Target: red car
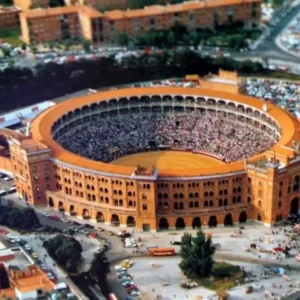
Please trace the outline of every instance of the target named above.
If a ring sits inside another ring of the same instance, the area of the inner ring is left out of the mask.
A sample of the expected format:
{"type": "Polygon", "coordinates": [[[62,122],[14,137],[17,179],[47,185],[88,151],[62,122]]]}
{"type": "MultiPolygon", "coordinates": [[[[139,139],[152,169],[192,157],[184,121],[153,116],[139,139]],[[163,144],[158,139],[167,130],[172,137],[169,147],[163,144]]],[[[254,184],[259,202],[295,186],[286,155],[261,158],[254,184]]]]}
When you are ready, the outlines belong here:
{"type": "Polygon", "coordinates": [[[125,287],[126,291],[130,291],[134,290],[138,291],[138,288],[134,285],[132,285],[128,287],[125,287]]]}
{"type": "Polygon", "coordinates": [[[52,220],[58,221],[61,219],[57,216],[50,216],[51,221],[52,220]]]}

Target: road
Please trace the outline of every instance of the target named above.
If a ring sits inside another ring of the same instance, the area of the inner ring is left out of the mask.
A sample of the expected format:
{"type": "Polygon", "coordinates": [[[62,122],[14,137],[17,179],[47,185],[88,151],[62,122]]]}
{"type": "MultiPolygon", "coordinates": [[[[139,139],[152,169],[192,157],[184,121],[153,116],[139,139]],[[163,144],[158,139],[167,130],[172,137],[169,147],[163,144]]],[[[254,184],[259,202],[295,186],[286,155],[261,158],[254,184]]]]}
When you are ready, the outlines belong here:
{"type": "Polygon", "coordinates": [[[287,53],[277,46],[276,41],[275,43],[276,38],[281,32],[296,16],[299,13],[300,5],[298,5],[293,8],[287,13],[287,8],[282,8],[278,10],[275,14],[273,18],[274,20],[278,18],[279,22],[273,27],[270,30],[267,38],[266,38],[258,45],[256,49],[252,51],[240,52],[230,51],[233,58],[241,59],[252,58],[258,58],[260,57],[264,59],[270,59],[284,61],[294,62],[299,64],[299,59],[292,55],[287,53]]]}
{"type": "MultiPolygon", "coordinates": [[[[97,229],[88,231],[97,232],[99,238],[107,241],[111,247],[109,249],[105,254],[109,261],[115,261],[120,260],[131,255],[132,257],[132,251],[125,249],[120,238],[114,235],[110,235],[106,232],[101,232],[97,229]]],[[[73,224],[52,220],[43,216],[42,213],[47,211],[51,215],[55,215],[61,218],[63,214],[50,208],[42,208],[34,207],[37,215],[42,225],[46,225],[63,230],[69,227],[74,227],[73,224]]],[[[82,235],[76,235],[77,239],[81,240],[83,248],[83,256],[88,263],[83,266],[82,270],[86,271],[93,256],[93,255],[99,248],[95,247],[92,240],[82,235]]],[[[127,295],[124,288],[120,284],[116,277],[112,273],[108,275],[108,284],[111,290],[115,292],[119,299],[126,299],[127,295]]],[[[2,205],[7,205],[11,202],[18,206],[25,207],[29,207],[25,201],[19,199],[16,194],[10,194],[1,197],[1,201],[2,205]]],[[[43,247],[41,247],[41,241],[37,238],[27,237],[26,239],[34,251],[42,258],[46,253],[43,247]]],[[[68,280],[63,273],[61,273],[58,267],[54,265],[52,260],[49,256],[45,256],[45,262],[47,266],[51,266],[54,272],[57,274],[60,281],[67,282],[68,280]]],[[[89,288],[94,294],[96,299],[103,299],[102,295],[97,287],[90,285],[89,288]]],[[[82,224],[89,223],[83,220],[80,220],[75,217],[65,216],[68,220],[82,224]]],[[[45,236],[42,234],[38,234],[38,236],[45,236]]],[[[95,228],[101,227],[99,225],[95,228]]]]}

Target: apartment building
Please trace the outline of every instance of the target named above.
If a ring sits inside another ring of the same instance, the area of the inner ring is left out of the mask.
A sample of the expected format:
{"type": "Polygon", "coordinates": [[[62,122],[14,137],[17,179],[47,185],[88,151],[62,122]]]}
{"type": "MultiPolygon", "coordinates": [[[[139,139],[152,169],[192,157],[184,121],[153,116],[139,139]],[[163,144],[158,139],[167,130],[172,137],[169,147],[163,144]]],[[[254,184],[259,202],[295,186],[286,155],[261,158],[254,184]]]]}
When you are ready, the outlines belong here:
{"type": "Polygon", "coordinates": [[[150,29],[168,29],[177,22],[186,25],[190,31],[197,28],[210,27],[231,23],[238,21],[244,21],[247,26],[259,23],[261,15],[261,0],[212,0],[210,1],[190,1],[175,5],[159,6],[159,5],[147,7],[143,9],[122,11],[113,11],[105,13],[104,30],[104,37],[105,41],[112,42],[116,41],[116,38],[120,32],[124,32],[130,36],[134,36],[146,32],[150,29]]]}
{"type": "Polygon", "coordinates": [[[20,14],[20,19],[22,34],[21,38],[26,43],[41,43],[51,41],[56,41],[60,40],[85,38],[91,40],[93,39],[93,35],[92,24],[94,19],[103,16],[98,12],[88,7],[79,5],[77,6],[72,6],[43,9],[28,10],[20,14]]]}
{"type": "Polygon", "coordinates": [[[238,21],[244,21],[249,26],[259,23],[261,15],[261,0],[213,0],[209,1],[190,1],[175,5],[159,6],[161,5],[150,6],[143,9],[131,10],[124,11],[120,10],[108,11],[103,14],[92,8],[82,5],[77,5],[55,8],[31,10],[21,13],[20,17],[23,41],[27,43],[36,43],[62,39],[83,38],[89,39],[93,43],[102,43],[100,42],[112,43],[116,42],[119,33],[125,33],[132,37],[146,32],[150,29],[167,29],[176,23],[181,23],[186,25],[189,30],[204,27],[213,27],[238,21]]]}
{"type": "Polygon", "coordinates": [[[20,9],[16,7],[12,6],[10,7],[6,7],[0,6],[0,28],[4,28],[15,27],[19,26],[19,17],[20,9]]]}
{"type": "Polygon", "coordinates": [[[49,0],[13,0],[13,4],[23,10],[23,11],[26,10],[39,7],[43,8],[47,8],[49,5],[49,0]]]}

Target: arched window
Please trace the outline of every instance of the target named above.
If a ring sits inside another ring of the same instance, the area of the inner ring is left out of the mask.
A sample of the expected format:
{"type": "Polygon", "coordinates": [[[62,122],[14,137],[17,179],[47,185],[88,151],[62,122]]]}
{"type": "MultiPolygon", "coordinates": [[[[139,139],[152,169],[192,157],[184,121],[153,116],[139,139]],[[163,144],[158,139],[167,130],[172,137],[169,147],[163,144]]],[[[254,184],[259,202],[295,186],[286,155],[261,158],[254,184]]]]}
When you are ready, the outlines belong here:
{"type": "Polygon", "coordinates": [[[176,192],[174,195],[175,200],[176,199],[178,198],[178,194],[176,192]]]}
{"type": "Polygon", "coordinates": [[[199,202],[197,201],[194,202],[194,207],[197,208],[199,207],[199,202]]]}
{"type": "Polygon", "coordinates": [[[193,208],[194,207],[194,203],[192,202],[193,201],[189,202],[189,208],[193,208]]]}
{"type": "Polygon", "coordinates": [[[209,206],[212,207],[214,206],[213,201],[211,199],[209,202],[209,206]]]}

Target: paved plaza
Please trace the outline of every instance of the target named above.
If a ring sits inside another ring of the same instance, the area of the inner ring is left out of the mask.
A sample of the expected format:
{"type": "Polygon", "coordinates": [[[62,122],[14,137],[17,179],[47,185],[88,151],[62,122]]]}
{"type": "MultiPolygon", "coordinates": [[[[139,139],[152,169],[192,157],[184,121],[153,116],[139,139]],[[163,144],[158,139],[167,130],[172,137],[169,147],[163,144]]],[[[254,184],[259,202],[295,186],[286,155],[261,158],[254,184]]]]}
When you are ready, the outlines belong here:
{"type": "MultiPolygon", "coordinates": [[[[181,272],[178,266],[180,259],[179,257],[150,258],[142,258],[134,259],[134,265],[128,272],[133,276],[133,280],[142,293],[151,293],[154,300],[159,295],[161,295],[163,300],[184,299],[195,299],[196,296],[201,296],[205,299],[216,299],[216,292],[200,287],[187,290],[180,287],[180,283],[186,280],[185,276],[181,272]],[[150,266],[154,262],[158,267],[154,268],[150,266]]],[[[299,285],[299,277],[295,271],[286,272],[288,277],[278,276],[273,276],[268,279],[260,279],[260,277],[263,272],[263,266],[244,263],[235,263],[244,268],[246,272],[250,272],[257,277],[257,281],[252,283],[237,286],[229,291],[230,297],[231,300],[246,299],[260,300],[265,298],[265,292],[268,291],[272,293],[273,297],[282,296],[290,292],[298,289],[299,285]],[[252,285],[255,288],[252,294],[246,294],[244,289],[252,285]]]]}

